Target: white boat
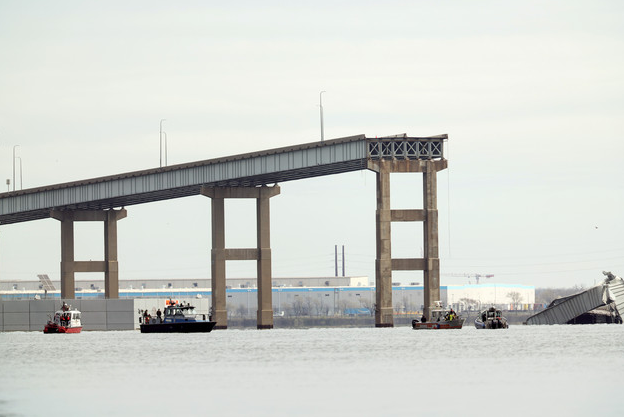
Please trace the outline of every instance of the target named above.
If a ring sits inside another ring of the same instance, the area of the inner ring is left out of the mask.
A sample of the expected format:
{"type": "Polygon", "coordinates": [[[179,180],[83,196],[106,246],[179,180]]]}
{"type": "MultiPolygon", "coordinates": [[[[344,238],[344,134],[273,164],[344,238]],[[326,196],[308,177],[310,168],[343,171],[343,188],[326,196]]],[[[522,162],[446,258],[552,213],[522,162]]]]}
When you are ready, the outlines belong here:
{"type": "Polygon", "coordinates": [[[43,333],[80,333],[82,329],[81,318],[81,312],[75,309],[73,311],[70,306],[64,302],[60,310],[56,311],[54,317],[50,319],[44,328],[43,333]]]}

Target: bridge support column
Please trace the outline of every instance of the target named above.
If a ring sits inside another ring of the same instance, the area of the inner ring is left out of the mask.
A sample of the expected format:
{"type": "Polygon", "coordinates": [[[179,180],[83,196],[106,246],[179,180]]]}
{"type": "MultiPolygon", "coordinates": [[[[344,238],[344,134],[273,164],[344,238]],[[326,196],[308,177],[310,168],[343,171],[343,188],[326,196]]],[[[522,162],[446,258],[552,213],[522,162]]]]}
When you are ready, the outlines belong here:
{"type": "Polygon", "coordinates": [[[75,280],[74,257],[74,226],[73,211],[61,212],[61,216],[57,217],[54,213],[52,217],[53,217],[61,221],[61,262],[60,266],[61,272],[61,298],[75,299],[75,280]]]}
{"type": "Polygon", "coordinates": [[[414,160],[380,159],[368,161],[368,169],[375,171],[377,175],[376,247],[376,294],[375,327],[393,327],[392,280],[392,270],[422,270],[424,275],[424,315],[429,318],[431,309],[435,301],[440,300],[440,266],[438,248],[438,220],[436,191],[437,183],[437,172],[447,167],[447,160],[414,160]],[[392,210],[390,206],[390,176],[391,172],[423,172],[423,201],[424,209],[392,210]],[[393,259],[391,255],[391,222],[422,221],[424,233],[424,258],[393,259]]]}
{"type": "Polygon", "coordinates": [[[423,269],[424,289],[424,314],[427,318],[431,318],[431,308],[435,306],[435,302],[440,300],[440,265],[439,252],[438,229],[437,190],[437,173],[438,167],[431,161],[427,161],[424,168],[423,175],[424,236],[424,258],[425,264],[423,269]]]}
{"type": "Polygon", "coordinates": [[[124,209],[99,211],[95,210],[52,210],[49,216],[61,221],[61,298],[75,299],[75,272],[105,272],[105,299],[117,299],[119,295],[118,284],[119,278],[117,240],[117,221],[126,217],[128,212],[124,209]],[[104,261],[74,261],[74,225],[74,221],[104,221],[104,245],[105,249],[104,261]]]}
{"type": "Polygon", "coordinates": [[[200,193],[212,199],[212,242],[211,263],[212,285],[212,308],[213,320],[218,322],[214,329],[227,329],[226,284],[226,270],[225,265],[227,260],[257,260],[258,307],[257,314],[257,329],[273,329],[272,283],[270,237],[270,208],[269,199],[281,192],[279,186],[269,187],[211,187],[203,186],[200,193]],[[239,249],[225,249],[224,204],[224,198],[255,198],[257,202],[257,248],[239,249]]]}
{"type": "Polygon", "coordinates": [[[391,235],[390,185],[390,171],[387,169],[381,169],[377,174],[377,199],[376,222],[376,256],[375,271],[376,293],[375,323],[376,327],[393,327],[392,283],[391,235]]]}
{"type": "Polygon", "coordinates": [[[212,239],[211,264],[212,320],[217,322],[215,329],[227,329],[226,289],[226,268],[225,245],[225,229],[224,206],[224,198],[215,196],[211,199],[212,217],[212,239]]]}
{"type": "Polygon", "coordinates": [[[270,205],[269,201],[270,197],[278,194],[280,189],[274,190],[275,187],[270,188],[261,186],[259,195],[257,199],[257,249],[258,247],[257,262],[258,296],[257,329],[268,329],[273,328],[272,285],[271,253],[270,244],[270,205]]]}

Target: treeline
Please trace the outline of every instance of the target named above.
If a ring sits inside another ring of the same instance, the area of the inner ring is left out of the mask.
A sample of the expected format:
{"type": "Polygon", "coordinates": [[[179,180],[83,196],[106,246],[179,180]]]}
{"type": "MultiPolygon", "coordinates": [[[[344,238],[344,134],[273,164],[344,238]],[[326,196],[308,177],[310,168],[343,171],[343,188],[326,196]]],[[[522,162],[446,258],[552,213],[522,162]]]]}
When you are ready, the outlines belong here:
{"type": "Polygon", "coordinates": [[[571,288],[535,288],[535,303],[548,305],[555,299],[579,293],[587,289],[581,286],[580,286],[575,286],[571,288]]]}

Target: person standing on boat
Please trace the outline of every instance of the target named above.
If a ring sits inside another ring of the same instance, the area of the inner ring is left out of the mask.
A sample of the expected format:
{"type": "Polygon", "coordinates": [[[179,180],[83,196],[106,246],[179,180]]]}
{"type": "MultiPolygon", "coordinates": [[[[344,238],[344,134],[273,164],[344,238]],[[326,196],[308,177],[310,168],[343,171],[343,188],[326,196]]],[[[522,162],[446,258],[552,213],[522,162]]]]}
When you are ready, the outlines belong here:
{"type": "Polygon", "coordinates": [[[157,319],[158,323],[162,323],[161,318],[162,313],[159,307],[156,314],[157,315],[157,319]]]}

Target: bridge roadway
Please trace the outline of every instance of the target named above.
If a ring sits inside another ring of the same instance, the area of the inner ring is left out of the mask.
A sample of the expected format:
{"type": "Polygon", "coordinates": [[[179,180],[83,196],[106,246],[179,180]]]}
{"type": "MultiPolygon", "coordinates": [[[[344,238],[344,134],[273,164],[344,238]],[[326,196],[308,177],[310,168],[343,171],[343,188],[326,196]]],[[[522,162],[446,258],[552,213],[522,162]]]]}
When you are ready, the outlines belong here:
{"type": "Polygon", "coordinates": [[[225,299],[225,260],[256,260],[258,264],[258,328],[272,328],[271,281],[271,254],[269,238],[269,198],[280,193],[279,186],[263,187],[281,182],[367,169],[375,171],[377,176],[376,246],[376,327],[392,327],[392,270],[422,270],[424,277],[425,314],[429,317],[430,308],[439,297],[439,271],[436,173],[448,167],[442,151],[447,135],[427,137],[409,137],[405,135],[370,139],[359,135],[354,136],[127,173],[4,193],[0,193],[0,225],[30,221],[53,217],[61,222],[61,297],[68,299],[74,298],[74,276],[76,272],[105,272],[105,298],[118,298],[117,221],[126,217],[126,206],[202,194],[212,199],[212,241],[211,264],[213,312],[219,328],[227,328],[227,315],[225,299]],[[225,198],[257,198],[257,248],[225,249],[223,202],[225,198]],[[105,261],[75,261],[73,227],[74,221],[103,221],[105,225],[105,261]],[[423,174],[423,209],[390,210],[390,172],[419,172],[423,174]],[[424,222],[424,256],[420,258],[392,259],[390,250],[391,234],[390,224],[397,221],[424,222]]]}
{"type": "Polygon", "coordinates": [[[114,175],[4,193],[0,193],[0,225],[41,219],[50,217],[51,210],[104,210],[200,194],[201,186],[260,186],[313,177],[367,169],[367,160],[372,159],[388,158],[409,159],[438,159],[442,157],[443,142],[448,135],[420,138],[410,138],[403,136],[388,138],[367,138],[363,135],[342,138],[274,149],[114,175]]]}

